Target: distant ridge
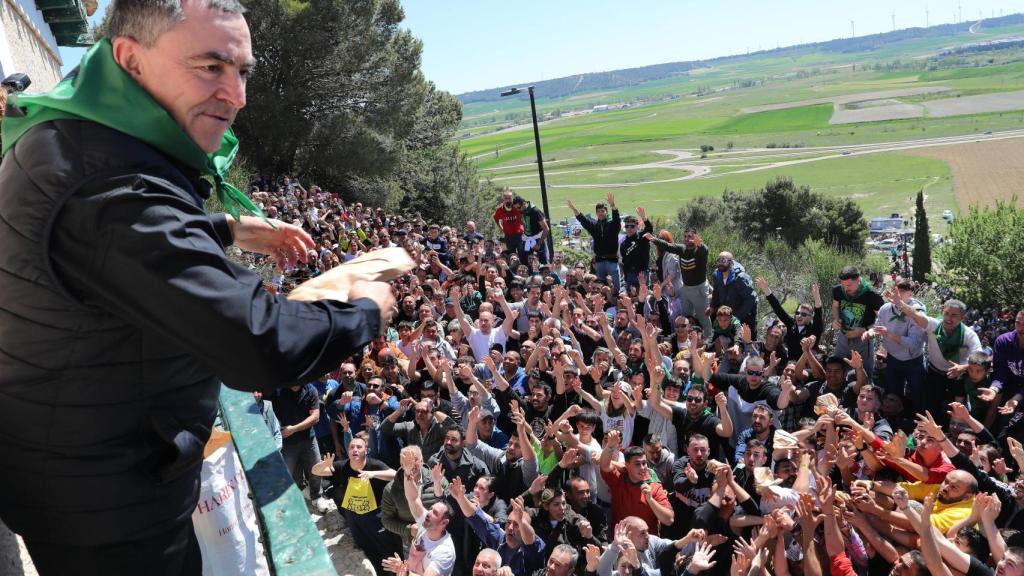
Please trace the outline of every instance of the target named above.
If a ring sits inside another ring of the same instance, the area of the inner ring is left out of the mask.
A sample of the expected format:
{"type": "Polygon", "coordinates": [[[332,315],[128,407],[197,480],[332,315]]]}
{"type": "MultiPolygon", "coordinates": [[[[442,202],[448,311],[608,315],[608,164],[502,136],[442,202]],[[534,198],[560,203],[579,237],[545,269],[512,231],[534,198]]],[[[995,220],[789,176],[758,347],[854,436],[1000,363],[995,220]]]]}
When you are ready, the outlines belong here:
{"type": "MultiPolygon", "coordinates": [[[[890,32],[797,45],[705,60],[667,63],[611,71],[588,73],[530,83],[545,97],[558,98],[595,90],[615,89],[686,73],[692,70],[755,56],[786,56],[818,51],[843,53],[869,51],[890,43],[911,39],[946,36],[968,31],[977,21],[972,20],[959,23],[902,29],[890,32]]],[[[500,91],[507,87],[498,87],[459,94],[458,98],[465,104],[500,100],[500,91]]],[[[1000,17],[983,19],[984,27],[999,27],[1024,24],[1024,14],[1019,13],[1000,17]]]]}

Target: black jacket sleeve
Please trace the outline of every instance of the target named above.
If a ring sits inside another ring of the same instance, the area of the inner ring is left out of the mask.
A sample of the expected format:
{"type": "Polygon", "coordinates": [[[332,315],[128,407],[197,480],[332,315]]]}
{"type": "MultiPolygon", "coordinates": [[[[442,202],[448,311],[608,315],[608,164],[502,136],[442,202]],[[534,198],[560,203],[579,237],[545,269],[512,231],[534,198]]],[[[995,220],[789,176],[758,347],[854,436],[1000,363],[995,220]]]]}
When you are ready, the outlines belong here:
{"type": "Polygon", "coordinates": [[[784,309],[773,292],[766,297],[766,298],[772,309],[776,315],[788,329],[792,329],[794,323],[794,319],[784,309]]]}
{"type": "Polygon", "coordinates": [[[187,191],[141,178],[122,178],[83,187],[71,196],[55,220],[49,253],[56,277],[85,305],[96,307],[178,343],[210,366],[229,387],[246,390],[265,390],[311,380],[327,372],[371,340],[380,330],[380,314],[375,302],[365,298],[349,303],[330,301],[301,303],[267,293],[260,276],[226,258],[223,241],[231,235],[222,216],[208,216],[187,191]]]}

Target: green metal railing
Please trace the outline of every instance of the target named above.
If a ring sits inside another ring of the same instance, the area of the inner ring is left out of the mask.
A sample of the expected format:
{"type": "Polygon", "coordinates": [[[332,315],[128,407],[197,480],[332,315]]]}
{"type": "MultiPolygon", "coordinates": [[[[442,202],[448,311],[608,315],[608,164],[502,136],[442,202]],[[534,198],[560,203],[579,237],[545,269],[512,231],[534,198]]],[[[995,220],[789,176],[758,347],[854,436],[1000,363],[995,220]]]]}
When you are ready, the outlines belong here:
{"type": "Polygon", "coordinates": [[[261,415],[251,409],[255,400],[251,393],[237,391],[222,386],[220,400],[223,422],[230,432],[245,473],[260,523],[261,538],[270,568],[276,576],[337,575],[322,539],[307,509],[304,498],[292,478],[261,415]]]}

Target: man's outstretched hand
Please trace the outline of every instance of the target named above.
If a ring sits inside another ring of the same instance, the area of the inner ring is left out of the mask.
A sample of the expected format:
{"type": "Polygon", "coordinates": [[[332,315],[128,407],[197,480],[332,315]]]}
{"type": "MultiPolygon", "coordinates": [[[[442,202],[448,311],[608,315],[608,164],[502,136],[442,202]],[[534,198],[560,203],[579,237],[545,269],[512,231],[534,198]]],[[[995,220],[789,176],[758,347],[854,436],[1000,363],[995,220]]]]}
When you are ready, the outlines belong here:
{"type": "Polygon", "coordinates": [[[315,243],[309,234],[300,227],[274,219],[268,219],[274,226],[260,218],[251,216],[241,216],[241,222],[230,216],[227,216],[234,240],[234,244],[244,250],[271,256],[281,270],[292,268],[299,262],[307,262],[307,251],[315,248],[315,243]]]}

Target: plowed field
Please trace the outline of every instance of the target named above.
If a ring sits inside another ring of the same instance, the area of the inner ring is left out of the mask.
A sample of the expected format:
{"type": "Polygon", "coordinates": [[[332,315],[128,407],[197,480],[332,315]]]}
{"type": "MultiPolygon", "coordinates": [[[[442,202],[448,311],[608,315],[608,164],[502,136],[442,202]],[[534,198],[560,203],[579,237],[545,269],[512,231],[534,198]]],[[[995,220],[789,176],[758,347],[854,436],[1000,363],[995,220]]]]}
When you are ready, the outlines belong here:
{"type": "Polygon", "coordinates": [[[992,205],[997,200],[1008,200],[1016,194],[1019,205],[1024,205],[1024,138],[1013,138],[943,146],[919,148],[905,151],[904,154],[935,158],[947,162],[952,170],[955,193],[959,209],[964,212],[971,204],[992,205]]]}

